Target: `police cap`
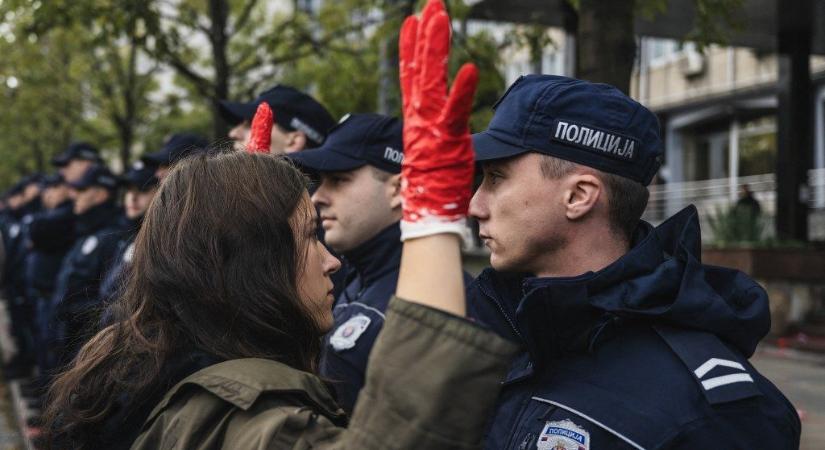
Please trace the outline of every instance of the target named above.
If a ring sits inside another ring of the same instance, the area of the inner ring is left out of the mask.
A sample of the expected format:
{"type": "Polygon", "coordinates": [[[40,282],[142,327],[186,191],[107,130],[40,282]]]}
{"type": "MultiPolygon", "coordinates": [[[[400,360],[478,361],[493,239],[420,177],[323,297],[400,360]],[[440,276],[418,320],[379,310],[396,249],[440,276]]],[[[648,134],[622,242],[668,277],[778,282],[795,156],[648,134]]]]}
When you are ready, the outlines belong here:
{"type": "Polygon", "coordinates": [[[486,131],[473,135],[473,141],[477,162],[511,157],[527,152],[538,152],[628,178],[648,186],[662,163],[663,151],[658,120],[652,112],[614,87],[560,76],[540,75],[527,75],[518,79],[495,105],[495,113],[486,131]]]}
{"type": "Polygon", "coordinates": [[[112,191],[116,189],[118,184],[117,178],[113,175],[109,169],[102,165],[97,164],[88,168],[78,181],[69,183],[70,186],[76,189],[83,190],[95,186],[102,187],[112,191]]]}
{"type": "Polygon", "coordinates": [[[181,159],[191,154],[202,152],[207,150],[209,145],[208,141],[201,136],[193,133],[177,133],[170,136],[164,143],[160,150],[147,154],[142,157],[144,164],[151,166],[168,166],[181,159]]]}
{"type": "Polygon", "coordinates": [[[71,160],[76,159],[92,161],[98,163],[102,161],[100,157],[98,149],[92,145],[86,142],[73,142],[61,153],[57,155],[52,159],[52,163],[54,166],[61,167],[67,165],[71,160]]]}
{"type": "Polygon", "coordinates": [[[236,124],[253,118],[259,104],[263,102],[267,102],[273,111],[274,122],[284,128],[291,130],[298,130],[304,132],[308,139],[308,147],[316,147],[323,142],[329,129],[335,125],[335,121],[325,107],[312,97],[292,87],[281,85],[276,85],[260,94],[256,99],[250,102],[239,102],[221,101],[219,108],[224,119],[231,124],[236,124]]]}
{"type": "Polygon", "coordinates": [[[370,165],[391,173],[400,173],[403,156],[402,123],[398,118],[376,114],[348,114],[330,131],[327,139],[321,147],[290,154],[288,156],[302,166],[321,172],[333,172],[354,170],[365,165],[370,165]]]}
{"type": "Polygon", "coordinates": [[[121,183],[128,188],[135,188],[141,191],[148,191],[157,186],[160,181],[155,177],[156,167],[151,165],[145,164],[144,161],[135,161],[121,177],[121,183]]]}

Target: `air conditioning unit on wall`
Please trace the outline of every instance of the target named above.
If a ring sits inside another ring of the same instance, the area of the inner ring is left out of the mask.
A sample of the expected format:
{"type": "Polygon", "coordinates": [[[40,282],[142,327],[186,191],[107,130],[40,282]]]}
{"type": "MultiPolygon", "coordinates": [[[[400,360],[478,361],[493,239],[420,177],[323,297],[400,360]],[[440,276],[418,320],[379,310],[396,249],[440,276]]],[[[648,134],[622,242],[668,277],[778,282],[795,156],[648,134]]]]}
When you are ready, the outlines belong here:
{"type": "Polygon", "coordinates": [[[706,65],[706,59],[705,55],[695,50],[690,49],[684,52],[678,63],[681,74],[688,78],[698,77],[704,73],[706,65]]]}

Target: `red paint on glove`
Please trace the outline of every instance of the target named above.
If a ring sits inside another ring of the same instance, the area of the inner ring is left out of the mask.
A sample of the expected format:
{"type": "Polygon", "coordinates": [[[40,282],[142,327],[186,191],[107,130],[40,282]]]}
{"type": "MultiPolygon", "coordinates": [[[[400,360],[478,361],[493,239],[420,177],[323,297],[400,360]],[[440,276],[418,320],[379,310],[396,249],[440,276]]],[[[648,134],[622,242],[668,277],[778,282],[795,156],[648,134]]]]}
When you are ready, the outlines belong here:
{"type": "Polygon", "coordinates": [[[257,152],[270,153],[271,133],[274,121],[274,114],[271,108],[266,102],[261,102],[258,107],[251,123],[250,134],[246,144],[246,151],[252,153],[257,152]]]}
{"type": "Polygon", "coordinates": [[[449,18],[441,0],[430,0],[424,9],[420,19],[414,16],[408,17],[402,26],[399,43],[400,77],[403,102],[404,128],[404,156],[402,171],[403,220],[409,222],[435,221],[450,222],[463,219],[467,213],[471,196],[474,166],[474,155],[468,123],[478,79],[477,68],[472,64],[465,64],[458,73],[449,92],[447,78],[451,28],[449,18]]]}

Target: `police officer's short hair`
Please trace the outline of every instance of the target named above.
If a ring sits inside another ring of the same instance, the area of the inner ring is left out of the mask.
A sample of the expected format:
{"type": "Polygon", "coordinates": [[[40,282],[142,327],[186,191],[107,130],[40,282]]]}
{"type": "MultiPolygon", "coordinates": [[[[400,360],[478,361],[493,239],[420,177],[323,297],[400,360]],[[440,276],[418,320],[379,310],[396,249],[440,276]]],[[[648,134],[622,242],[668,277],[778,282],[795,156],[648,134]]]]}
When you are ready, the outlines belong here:
{"type": "MultiPolygon", "coordinates": [[[[614,231],[620,234],[623,239],[630,242],[648,202],[649,194],[647,187],[638,182],[622,176],[607,173],[593,169],[604,184],[607,192],[609,222],[614,231]]],[[[575,163],[551,156],[541,154],[541,162],[540,166],[543,176],[549,179],[558,179],[568,174],[579,165],[575,163]]]]}

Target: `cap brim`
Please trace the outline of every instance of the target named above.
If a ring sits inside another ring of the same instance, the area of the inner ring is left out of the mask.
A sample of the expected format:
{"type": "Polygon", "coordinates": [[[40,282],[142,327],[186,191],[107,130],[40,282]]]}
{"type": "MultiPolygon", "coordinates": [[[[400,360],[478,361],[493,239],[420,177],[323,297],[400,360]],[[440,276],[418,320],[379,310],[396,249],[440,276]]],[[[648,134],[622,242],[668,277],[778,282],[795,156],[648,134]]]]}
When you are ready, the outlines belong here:
{"type": "Polygon", "coordinates": [[[56,166],[57,167],[62,167],[67,165],[70,159],[67,155],[63,154],[61,154],[53,157],[51,161],[52,165],[56,166]]]}
{"type": "Polygon", "coordinates": [[[508,143],[493,136],[487,131],[478,133],[472,135],[473,145],[475,152],[475,158],[477,162],[481,162],[486,161],[509,158],[520,154],[530,152],[530,149],[520,146],[508,143]]]}
{"type": "Polygon", "coordinates": [[[251,120],[256,111],[256,106],[255,102],[249,102],[243,103],[241,102],[219,101],[219,110],[221,115],[224,120],[232,125],[236,125],[245,120],[251,120]]]}
{"type": "Polygon", "coordinates": [[[290,154],[287,156],[301,166],[320,172],[336,172],[354,170],[367,164],[366,161],[354,158],[335,151],[330,149],[322,148],[307,150],[290,154]]]}
{"type": "Polygon", "coordinates": [[[162,150],[160,151],[144,155],[140,159],[146,163],[146,164],[155,166],[168,165],[170,164],[170,154],[166,151],[162,150]]]}

